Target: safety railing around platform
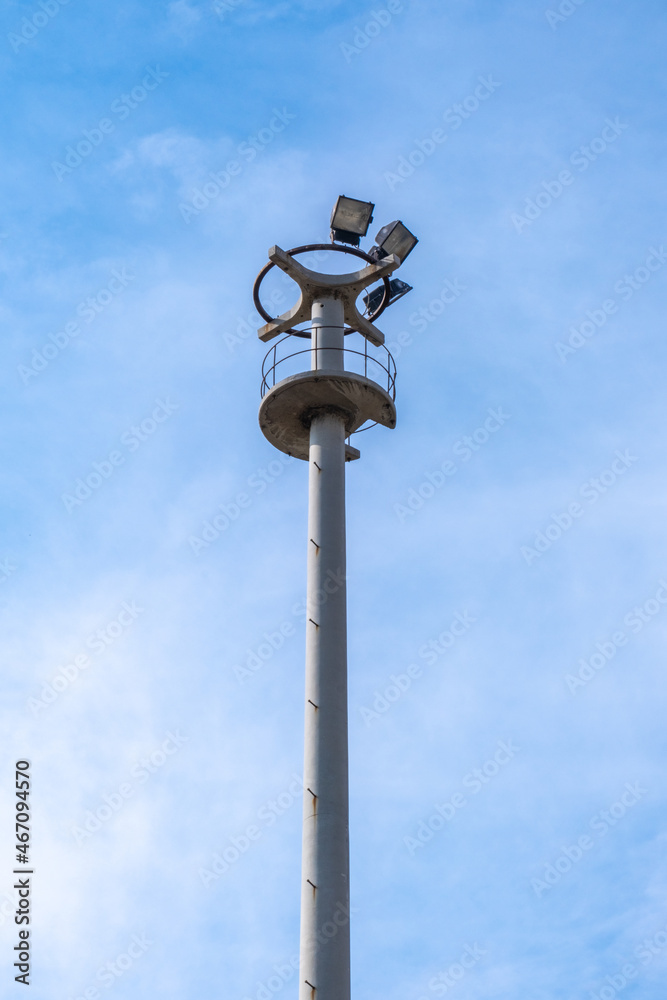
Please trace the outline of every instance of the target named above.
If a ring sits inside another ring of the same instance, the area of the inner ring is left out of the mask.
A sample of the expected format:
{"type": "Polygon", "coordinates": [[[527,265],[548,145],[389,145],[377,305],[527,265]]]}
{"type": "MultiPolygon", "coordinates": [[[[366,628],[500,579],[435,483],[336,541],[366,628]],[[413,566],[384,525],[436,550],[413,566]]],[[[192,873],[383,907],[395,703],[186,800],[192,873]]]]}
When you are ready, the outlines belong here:
{"type": "Polygon", "coordinates": [[[346,372],[363,376],[381,386],[395,400],[396,365],[393,357],[387,348],[383,346],[376,347],[363,338],[363,350],[358,350],[350,348],[318,347],[316,343],[304,349],[290,350],[295,344],[295,338],[288,334],[277,342],[263,358],[261,392],[262,398],[280,381],[290,376],[316,370],[340,370],[342,375],[346,372]],[[333,359],[330,368],[327,364],[328,358],[333,359]],[[342,354],[342,369],[339,361],[342,354]]]}

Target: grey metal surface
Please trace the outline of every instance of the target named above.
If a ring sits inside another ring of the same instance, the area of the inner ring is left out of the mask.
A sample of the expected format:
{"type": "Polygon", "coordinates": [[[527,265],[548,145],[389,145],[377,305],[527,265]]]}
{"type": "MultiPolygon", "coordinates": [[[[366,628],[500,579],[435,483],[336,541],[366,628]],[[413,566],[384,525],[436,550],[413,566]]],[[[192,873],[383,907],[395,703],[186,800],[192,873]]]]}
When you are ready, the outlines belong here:
{"type": "Polygon", "coordinates": [[[307,606],[304,775],[304,823],[303,827],[300,1000],[350,1000],[350,985],[347,673],[345,515],[345,431],[342,419],[334,414],[323,414],[312,421],[310,437],[307,606]]]}
{"type": "MultiPolygon", "coordinates": [[[[309,508],[308,523],[306,657],[301,935],[300,954],[300,1000],[350,1000],[349,848],[346,592],[345,488],[345,419],[336,410],[315,415],[309,426],[309,508]]],[[[341,359],[344,336],[343,303],[333,297],[313,302],[313,365],[322,361],[322,346],[341,359]],[[319,350],[314,347],[318,330],[321,335],[326,332],[319,350]]],[[[328,383],[316,385],[320,392],[328,383]]]]}

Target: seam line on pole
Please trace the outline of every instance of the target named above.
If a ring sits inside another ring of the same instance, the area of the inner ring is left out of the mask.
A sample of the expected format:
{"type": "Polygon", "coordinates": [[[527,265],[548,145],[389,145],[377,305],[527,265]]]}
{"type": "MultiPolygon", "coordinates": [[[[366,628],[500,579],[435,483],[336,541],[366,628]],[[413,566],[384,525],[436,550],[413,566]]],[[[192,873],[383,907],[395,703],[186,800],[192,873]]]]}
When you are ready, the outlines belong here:
{"type": "Polygon", "coordinates": [[[313,624],[314,624],[316,628],[318,628],[320,627],[318,623],[317,623],[311,618],[307,619],[313,624]]]}

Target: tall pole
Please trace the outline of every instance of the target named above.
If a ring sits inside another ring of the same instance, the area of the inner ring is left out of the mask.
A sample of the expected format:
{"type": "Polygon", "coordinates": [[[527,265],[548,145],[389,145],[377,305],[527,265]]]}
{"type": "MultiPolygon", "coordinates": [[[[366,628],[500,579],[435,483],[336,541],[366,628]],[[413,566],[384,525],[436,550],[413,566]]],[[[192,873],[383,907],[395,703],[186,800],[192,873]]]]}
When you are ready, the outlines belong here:
{"type": "Polygon", "coordinates": [[[276,245],[269,250],[269,260],[256,279],[253,295],[258,309],[268,321],[257,333],[264,342],[284,333],[295,334],[297,325],[310,321],[311,327],[310,369],[274,380],[281,363],[300,354],[289,347],[286,357],[278,357],[274,346],[265,359],[259,422],[265,436],[278,450],[309,462],[304,781],[299,1000],[350,1000],[350,943],[346,576],[345,525],[345,462],[360,458],[359,450],[346,445],[346,436],[369,422],[392,428],[396,425],[391,355],[387,353],[386,366],[375,360],[388,377],[386,390],[367,373],[367,348],[347,354],[351,371],[344,364],[344,330],[355,331],[378,348],[384,344],[384,335],[357,310],[356,301],[363,290],[381,279],[389,290],[388,275],[400,266],[400,258],[393,254],[378,260],[360,251],[368,266],[351,274],[327,274],[310,271],[293,258],[309,249],[339,249],[315,245],[286,252],[276,245]],[[263,278],[275,264],[296,281],[302,291],[298,303],[281,316],[271,319],[260,304],[259,289],[263,278]],[[354,357],[364,359],[364,374],[354,371],[354,357]]]}
{"type": "MultiPolygon", "coordinates": [[[[347,707],[347,657],[345,515],[345,416],[334,409],[324,408],[311,417],[309,447],[309,505],[308,528],[304,786],[300,960],[300,1000],[350,1000],[348,736],[347,707]]],[[[312,370],[343,370],[344,320],[343,302],[337,297],[321,297],[312,303],[312,370]]]]}

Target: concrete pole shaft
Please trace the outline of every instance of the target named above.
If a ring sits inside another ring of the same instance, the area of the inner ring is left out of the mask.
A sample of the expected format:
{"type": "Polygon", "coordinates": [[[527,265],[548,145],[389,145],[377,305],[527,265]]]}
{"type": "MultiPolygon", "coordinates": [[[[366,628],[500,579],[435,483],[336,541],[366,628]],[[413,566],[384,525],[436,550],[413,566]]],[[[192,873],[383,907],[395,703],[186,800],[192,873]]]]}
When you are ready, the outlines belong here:
{"type": "MultiPolygon", "coordinates": [[[[313,417],[310,430],[308,550],[304,780],[300,983],[299,1000],[350,1000],[349,853],[346,590],[345,515],[345,429],[342,414],[324,412],[313,417]]],[[[342,360],[343,322],[338,326],[338,344],[330,337],[327,346],[339,349],[342,360]]]]}
{"type": "Polygon", "coordinates": [[[344,357],[343,353],[344,341],[344,308],[341,300],[334,298],[322,298],[314,301],[312,307],[312,326],[311,330],[312,344],[312,370],[320,369],[339,370],[344,370],[344,357]]]}

